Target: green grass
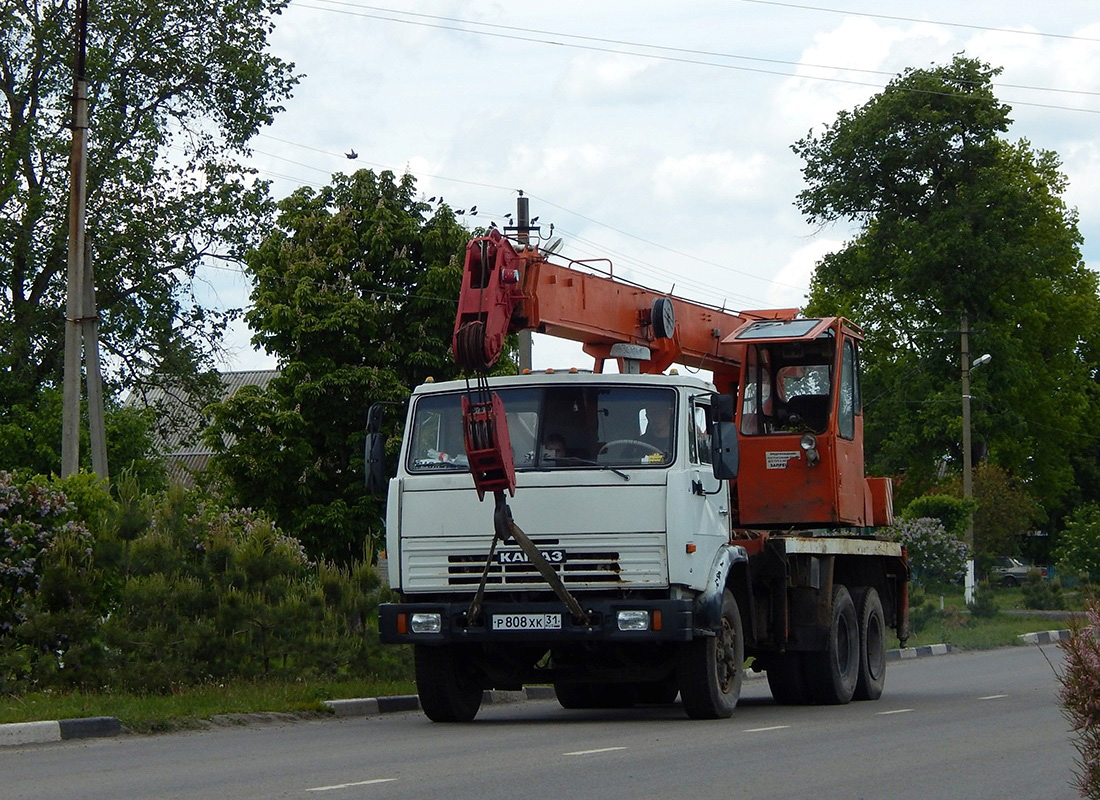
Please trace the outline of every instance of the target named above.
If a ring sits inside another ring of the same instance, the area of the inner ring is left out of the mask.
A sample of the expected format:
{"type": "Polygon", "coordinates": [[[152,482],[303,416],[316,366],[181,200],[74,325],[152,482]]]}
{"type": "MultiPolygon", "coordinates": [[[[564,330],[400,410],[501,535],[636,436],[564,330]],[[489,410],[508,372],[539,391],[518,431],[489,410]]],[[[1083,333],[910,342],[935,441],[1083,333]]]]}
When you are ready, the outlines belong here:
{"type": "Polygon", "coordinates": [[[1070,624],[1064,620],[1053,620],[1048,617],[999,615],[993,618],[979,619],[963,614],[947,614],[942,620],[934,619],[924,629],[910,637],[907,643],[908,648],[929,644],[946,643],[964,649],[987,649],[1020,644],[1019,635],[1032,632],[1067,628],[1070,624]]]}
{"type": "MultiPolygon", "coordinates": [[[[1002,612],[1024,612],[1010,614],[1000,613],[990,618],[975,617],[966,609],[962,588],[954,585],[911,590],[910,610],[916,608],[926,601],[931,601],[935,609],[944,609],[908,640],[907,645],[912,647],[930,644],[945,643],[964,649],[987,649],[1020,644],[1019,634],[1073,627],[1068,619],[1047,616],[1039,613],[1027,614],[1022,587],[979,587],[979,592],[992,592],[998,610],[1002,612]]],[[[1069,610],[1079,611],[1083,609],[1083,598],[1080,593],[1065,591],[1062,596],[1069,610]]]]}
{"type": "Polygon", "coordinates": [[[0,723],[102,716],[117,717],[127,729],[145,733],[203,727],[205,720],[224,714],[266,712],[285,712],[320,713],[324,711],[323,700],[384,696],[416,693],[412,682],[352,681],[325,683],[266,682],[258,681],[203,685],[165,695],[138,695],[120,692],[41,692],[0,698],[0,723]]]}

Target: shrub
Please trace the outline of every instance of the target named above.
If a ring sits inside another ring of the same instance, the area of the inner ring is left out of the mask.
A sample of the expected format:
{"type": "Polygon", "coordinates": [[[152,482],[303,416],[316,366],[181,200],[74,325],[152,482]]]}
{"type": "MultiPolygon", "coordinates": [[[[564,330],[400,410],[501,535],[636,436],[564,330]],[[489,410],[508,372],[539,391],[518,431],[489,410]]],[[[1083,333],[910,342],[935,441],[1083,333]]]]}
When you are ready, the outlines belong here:
{"type": "Polygon", "coordinates": [[[40,588],[47,562],[47,554],[61,536],[67,536],[69,547],[91,546],[91,538],[87,529],[72,519],[74,507],[62,492],[56,490],[40,479],[17,483],[9,472],[0,472],[0,637],[11,633],[14,627],[25,620],[25,604],[40,588]]]}
{"type": "Polygon", "coordinates": [[[977,508],[977,502],[972,499],[965,499],[942,494],[932,494],[918,497],[909,503],[902,514],[905,519],[917,520],[923,518],[931,518],[939,521],[948,533],[958,538],[964,537],[968,524],[977,508]]]}
{"type": "Polygon", "coordinates": [[[988,582],[984,582],[979,586],[974,602],[967,604],[968,609],[973,617],[987,619],[994,617],[998,614],[999,610],[992,590],[988,582]]]}
{"type": "Polygon", "coordinates": [[[915,583],[941,581],[952,583],[960,581],[964,574],[969,551],[965,544],[946,530],[940,520],[929,518],[918,518],[899,522],[885,530],[887,536],[905,545],[915,583]]]}
{"type": "Polygon", "coordinates": [[[1026,609],[1047,610],[1065,609],[1066,605],[1062,592],[1062,585],[1058,582],[1044,579],[1038,570],[1031,570],[1022,588],[1024,604],[1026,609]]]}
{"type": "Polygon", "coordinates": [[[1074,632],[1069,640],[1063,641],[1060,645],[1065,653],[1065,668],[1060,678],[1062,685],[1059,695],[1063,711],[1077,737],[1075,745],[1080,756],[1076,784],[1082,797],[1100,798],[1100,602],[1090,601],[1086,611],[1085,624],[1074,632]]]}
{"type": "Polygon", "coordinates": [[[16,488],[7,477],[0,487],[5,510],[0,517],[6,537],[0,553],[0,596],[5,601],[0,610],[11,618],[0,634],[0,691],[21,691],[29,688],[89,686],[160,692],[217,678],[272,676],[299,679],[314,677],[395,677],[407,673],[402,653],[381,652],[374,614],[386,591],[367,559],[343,567],[311,563],[300,543],[254,511],[225,508],[200,492],[171,489],[154,498],[141,492],[134,483],[120,486],[118,503],[110,499],[105,487],[84,476],[72,482],[79,502],[70,504],[61,492],[34,484],[16,488]],[[69,517],[84,511],[96,535],[69,517]]]}

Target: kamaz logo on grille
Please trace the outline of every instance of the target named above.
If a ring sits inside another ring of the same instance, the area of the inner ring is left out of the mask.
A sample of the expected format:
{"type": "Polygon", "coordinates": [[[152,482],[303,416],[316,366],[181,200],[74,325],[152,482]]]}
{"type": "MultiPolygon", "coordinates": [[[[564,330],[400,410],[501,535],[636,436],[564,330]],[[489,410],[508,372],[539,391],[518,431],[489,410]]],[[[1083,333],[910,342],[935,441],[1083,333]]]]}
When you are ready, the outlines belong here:
{"type": "MultiPolygon", "coordinates": [[[[527,554],[521,551],[502,551],[497,553],[498,559],[498,563],[504,564],[531,563],[527,554]]],[[[566,552],[563,550],[547,550],[540,551],[543,557],[551,564],[563,564],[566,560],[566,552]]]]}

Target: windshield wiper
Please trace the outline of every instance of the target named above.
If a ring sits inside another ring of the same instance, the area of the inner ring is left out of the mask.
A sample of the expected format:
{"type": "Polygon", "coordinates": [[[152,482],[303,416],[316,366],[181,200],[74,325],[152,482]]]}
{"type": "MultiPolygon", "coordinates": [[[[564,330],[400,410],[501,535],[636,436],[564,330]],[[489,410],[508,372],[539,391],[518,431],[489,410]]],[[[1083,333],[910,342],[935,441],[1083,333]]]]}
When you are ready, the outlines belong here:
{"type": "Polygon", "coordinates": [[[631,480],[630,475],[614,467],[591,460],[572,456],[555,457],[549,456],[543,456],[543,462],[551,462],[555,464],[569,464],[590,466],[594,466],[598,467],[602,470],[611,471],[621,477],[626,481],[631,480]]]}

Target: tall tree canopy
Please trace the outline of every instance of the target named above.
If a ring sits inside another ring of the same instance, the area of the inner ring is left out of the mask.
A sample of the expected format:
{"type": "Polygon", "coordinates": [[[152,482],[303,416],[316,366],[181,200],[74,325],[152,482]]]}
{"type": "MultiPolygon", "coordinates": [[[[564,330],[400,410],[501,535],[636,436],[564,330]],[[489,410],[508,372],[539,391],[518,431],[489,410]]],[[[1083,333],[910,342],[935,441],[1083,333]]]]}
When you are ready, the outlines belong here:
{"type": "MultiPolygon", "coordinates": [[[[200,307],[191,288],[203,258],[238,259],[255,240],[258,222],[271,213],[265,183],[257,183],[238,162],[259,127],[270,122],[296,81],[291,66],[266,52],[273,21],[288,0],[196,0],[187,4],[141,0],[94,0],[88,27],[87,76],[90,121],[87,167],[87,225],[97,286],[101,343],[116,376],[134,388],[154,377],[180,382],[210,366],[226,316],[200,307]]],[[[0,418],[12,407],[33,407],[40,392],[61,383],[63,349],[71,108],[76,15],[73,0],[0,0],[0,418]]]]}
{"type": "Polygon", "coordinates": [[[364,491],[363,452],[366,411],[373,402],[388,401],[396,405],[388,417],[389,432],[400,431],[401,406],[412,388],[428,378],[447,379],[458,376],[450,351],[465,244],[469,235],[446,206],[434,209],[416,199],[414,178],[362,170],[352,175],[334,175],[332,184],[320,190],[302,189],[280,202],[277,228],[246,259],[256,283],[247,320],[255,332],[254,343],[277,355],[281,374],[264,391],[248,386],[227,402],[216,406],[208,439],[219,452],[211,463],[241,503],[271,513],[282,529],[298,537],[312,554],[342,561],[361,556],[364,539],[380,533],[380,501],[364,491]]]}
{"type": "Polygon", "coordinates": [[[805,187],[796,203],[813,222],[851,220],[860,226],[855,238],[820,262],[812,282],[808,314],[843,313],[864,326],[868,336],[865,357],[867,451],[872,468],[906,478],[909,497],[929,483],[946,460],[957,465],[961,454],[960,327],[964,312],[972,329],[970,355],[992,353],[993,362],[972,373],[973,425],[976,450],[1021,479],[1049,513],[1076,499],[1075,469],[1095,469],[1095,442],[1088,412],[1096,403],[1094,379],[1100,318],[1096,276],[1082,264],[1076,213],[1061,200],[1066,184],[1057,155],[1005,139],[1010,109],[996,99],[991,82],[1000,70],[959,55],[947,66],[907,70],[863,106],[842,114],[819,135],[808,135],[792,147],[804,160],[805,187]]]}

